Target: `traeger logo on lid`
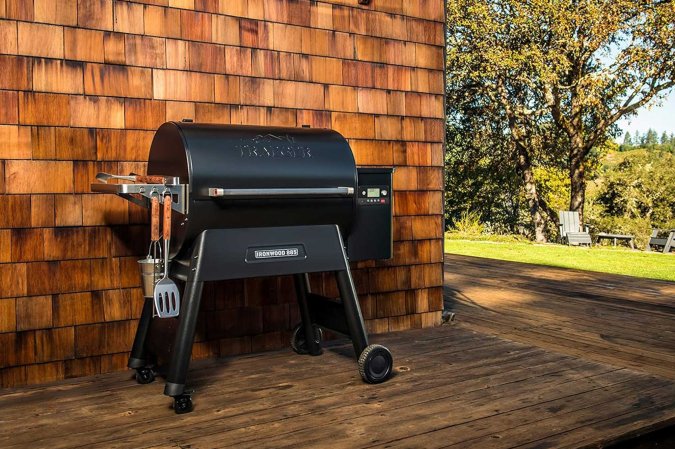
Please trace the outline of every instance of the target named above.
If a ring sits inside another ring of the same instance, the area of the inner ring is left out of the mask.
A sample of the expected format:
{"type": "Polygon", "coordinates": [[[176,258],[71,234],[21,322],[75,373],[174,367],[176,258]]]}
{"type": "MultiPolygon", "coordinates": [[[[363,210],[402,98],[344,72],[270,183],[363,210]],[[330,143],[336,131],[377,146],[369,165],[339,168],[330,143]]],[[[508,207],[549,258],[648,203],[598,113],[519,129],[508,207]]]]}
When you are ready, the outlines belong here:
{"type": "Polygon", "coordinates": [[[291,245],[268,247],[252,247],[247,249],[246,262],[258,262],[295,259],[304,259],[306,255],[304,247],[301,243],[297,245],[291,245]]]}
{"type": "Polygon", "coordinates": [[[279,136],[270,133],[263,135],[258,135],[251,139],[242,139],[235,149],[240,152],[240,157],[255,158],[288,159],[305,159],[312,158],[311,148],[298,144],[293,137],[289,135],[279,136]]]}

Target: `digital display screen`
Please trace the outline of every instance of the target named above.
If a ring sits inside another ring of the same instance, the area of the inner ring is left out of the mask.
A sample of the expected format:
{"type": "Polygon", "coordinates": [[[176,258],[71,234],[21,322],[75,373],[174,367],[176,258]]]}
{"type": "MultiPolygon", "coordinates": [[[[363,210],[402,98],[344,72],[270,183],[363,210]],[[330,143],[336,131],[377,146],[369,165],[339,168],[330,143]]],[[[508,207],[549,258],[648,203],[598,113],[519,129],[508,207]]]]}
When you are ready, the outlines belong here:
{"type": "Polygon", "coordinates": [[[379,197],[380,188],[368,188],[367,191],[367,197],[370,198],[375,198],[379,197]]]}

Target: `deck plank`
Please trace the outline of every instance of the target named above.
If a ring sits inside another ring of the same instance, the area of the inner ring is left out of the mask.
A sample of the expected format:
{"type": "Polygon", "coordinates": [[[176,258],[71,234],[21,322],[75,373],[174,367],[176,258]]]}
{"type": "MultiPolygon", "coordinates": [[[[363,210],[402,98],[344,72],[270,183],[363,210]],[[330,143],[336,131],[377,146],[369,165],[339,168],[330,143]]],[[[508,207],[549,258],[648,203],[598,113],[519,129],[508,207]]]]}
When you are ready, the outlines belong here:
{"type": "Polygon", "coordinates": [[[0,400],[0,447],[101,448],[319,447],[346,448],[384,447],[391,448],[503,448],[520,447],[537,448],[599,446],[675,423],[675,375],[674,284],[641,280],[450,255],[446,257],[446,305],[457,314],[454,322],[440,327],[373,336],[373,341],[389,346],[395,357],[396,375],[383,385],[365,385],[358,376],[350,343],[334,341],[320,357],[298,356],[287,350],[192,363],[189,381],[196,389],[194,413],[176,417],[162,393],[163,381],[138,386],[127,371],[64,381],[55,384],[3,390],[0,400]]]}
{"type": "Polygon", "coordinates": [[[487,447],[495,444],[500,448],[506,443],[510,444],[516,441],[510,435],[522,431],[536,438],[537,430],[541,422],[549,418],[557,419],[565,415],[573,415],[587,408],[597,408],[611,406],[616,400],[618,396],[625,395],[629,396],[641,381],[630,381],[609,385],[600,386],[586,393],[575,394],[575,390],[571,388],[568,395],[555,399],[542,401],[533,405],[499,412],[483,417],[456,424],[446,422],[439,428],[422,436],[417,435],[393,442],[389,442],[385,445],[390,448],[407,447],[421,443],[427,448],[464,447],[487,447]]]}

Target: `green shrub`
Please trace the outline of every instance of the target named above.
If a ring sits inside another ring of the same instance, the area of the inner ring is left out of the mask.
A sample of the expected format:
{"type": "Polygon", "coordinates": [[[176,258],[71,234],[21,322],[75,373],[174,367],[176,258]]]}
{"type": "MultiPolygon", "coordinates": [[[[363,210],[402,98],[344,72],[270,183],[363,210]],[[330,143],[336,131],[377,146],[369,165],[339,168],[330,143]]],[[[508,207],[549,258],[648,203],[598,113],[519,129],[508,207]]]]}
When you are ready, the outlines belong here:
{"type": "Polygon", "coordinates": [[[605,216],[594,219],[592,223],[592,233],[602,232],[634,235],[636,247],[640,249],[644,249],[648,241],[652,231],[651,223],[649,219],[643,217],[635,218],[619,217],[605,216]]]}
{"type": "Polygon", "coordinates": [[[460,215],[459,219],[455,221],[454,226],[454,230],[459,233],[471,236],[476,236],[480,235],[484,233],[485,229],[484,225],[481,223],[480,216],[477,212],[471,211],[465,211],[460,215]]]}

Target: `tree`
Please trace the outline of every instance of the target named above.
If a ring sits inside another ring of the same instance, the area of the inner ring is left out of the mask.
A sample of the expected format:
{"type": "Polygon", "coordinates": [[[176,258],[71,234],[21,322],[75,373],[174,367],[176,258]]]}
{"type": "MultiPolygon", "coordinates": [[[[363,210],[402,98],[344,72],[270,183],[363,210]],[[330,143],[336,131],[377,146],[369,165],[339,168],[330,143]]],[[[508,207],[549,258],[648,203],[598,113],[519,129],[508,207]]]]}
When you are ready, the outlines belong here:
{"type": "Polygon", "coordinates": [[[446,179],[445,210],[446,224],[449,228],[467,212],[475,213],[490,230],[505,233],[516,233],[518,227],[521,207],[518,175],[508,152],[500,147],[500,141],[484,133],[470,131],[466,126],[449,125],[446,140],[446,164],[447,174],[446,179]]]}
{"type": "Polygon", "coordinates": [[[503,120],[486,120],[483,110],[487,105],[487,100],[478,96],[472,97],[470,101],[464,96],[453,98],[451,89],[448,99],[448,124],[446,130],[446,178],[445,211],[446,223],[449,227],[468,212],[474,213],[492,230],[512,233],[516,231],[519,224],[520,200],[520,187],[516,170],[511,155],[510,142],[504,138],[503,120]]]}
{"type": "Polygon", "coordinates": [[[446,68],[449,90],[488,99],[492,104],[485,108],[486,118],[503,120],[506,125],[504,138],[510,140],[529,204],[537,240],[543,240],[544,217],[548,216],[546,205],[538,194],[531,170],[544,159],[564,160],[570,180],[570,209],[583,213],[586,184],[586,167],[594,147],[617,133],[616,122],[665,94],[675,83],[675,9],[669,0],[530,0],[448,0],[447,17],[447,53],[446,68]]]}
{"type": "Polygon", "coordinates": [[[663,145],[669,145],[670,141],[668,134],[664,131],[661,136],[660,140],[660,144],[663,145]]]}
{"type": "Polygon", "coordinates": [[[633,145],[633,143],[630,132],[626,132],[624,138],[623,144],[624,146],[629,147],[633,145]]]}
{"type": "Polygon", "coordinates": [[[658,143],[658,137],[657,133],[653,129],[649,128],[646,134],[645,139],[645,145],[650,146],[657,145],[658,143]]]}

